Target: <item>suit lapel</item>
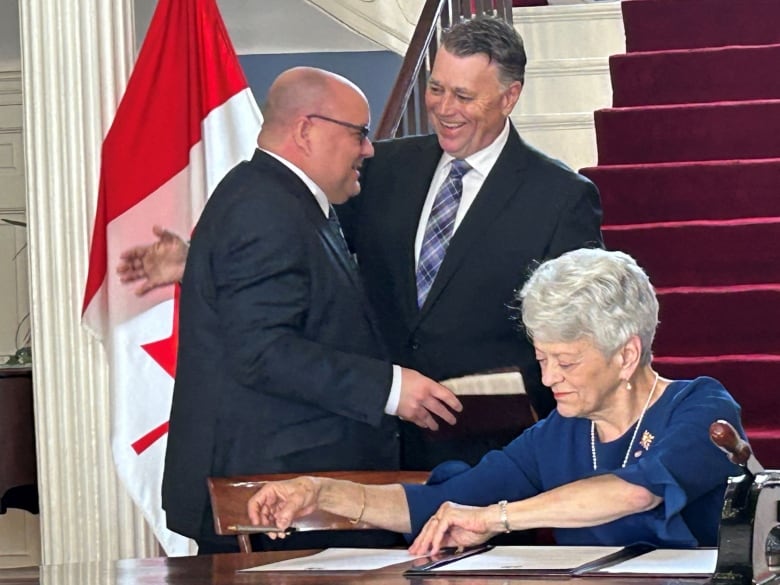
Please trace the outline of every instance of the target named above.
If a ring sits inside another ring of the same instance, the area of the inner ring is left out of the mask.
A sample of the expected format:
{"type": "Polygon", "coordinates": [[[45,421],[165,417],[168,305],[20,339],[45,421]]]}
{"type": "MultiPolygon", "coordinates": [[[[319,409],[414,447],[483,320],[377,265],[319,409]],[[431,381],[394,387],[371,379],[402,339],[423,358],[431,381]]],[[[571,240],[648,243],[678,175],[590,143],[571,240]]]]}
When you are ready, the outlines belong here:
{"type": "Polygon", "coordinates": [[[459,266],[477,239],[488,229],[495,219],[515,196],[522,184],[527,150],[514,127],[510,125],[510,133],[506,144],[495,164],[483,184],[477,196],[451,240],[444,259],[441,265],[425,303],[418,313],[417,324],[428,313],[457,270],[459,266]]]}
{"type": "Polygon", "coordinates": [[[316,224],[318,233],[331,255],[335,257],[339,267],[347,276],[352,285],[357,289],[364,313],[375,337],[380,346],[386,351],[384,340],[372,309],[369,305],[356,262],[345,249],[346,245],[341,236],[333,230],[315,201],[316,208],[310,219],[316,224]]]}
{"type": "Polygon", "coordinates": [[[304,182],[287,167],[279,161],[261,150],[257,150],[251,162],[254,165],[271,167],[275,172],[283,174],[289,179],[290,194],[298,200],[306,218],[313,226],[323,243],[330,256],[334,258],[336,266],[345,273],[352,284],[360,290],[364,297],[362,285],[354,260],[348,256],[343,244],[339,239],[339,235],[332,230],[316,199],[304,182]]]}
{"type": "Polygon", "coordinates": [[[393,191],[406,194],[403,204],[398,206],[398,212],[402,215],[396,223],[399,228],[398,238],[403,244],[403,257],[398,259],[395,265],[396,278],[401,282],[404,293],[403,304],[405,321],[410,324],[417,320],[419,313],[417,304],[416,267],[414,248],[421,212],[434,174],[442,153],[436,136],[432,135],[418,142],[409,159],[401,162],[416,170],[411,172],[400,171],[398,182],[393,191]]]}
{"type": "Polygon", "coordinates": [[[350,281],[352,285],[360,289],[362,294],[362,286],[355,262],[345,248],[346,245],[341,236],[333,230],[318,204],[311,193],[307,191],[311,205],[303,205],[309,220],[313,223],[319,236],[323,241],[324,245],[329,252],[329,255],[335,259],[335,263],[339,269],[343,271],[350,281]]]}
{"type": "Polygon", "coordinates": [[[384,341],[373,311],[369,305],[357,265],[352,257],[348,255],[342,236],[333,230],[319,205],[307,187],[304,184],[305,192],[298,195],[301,200],[305,215],[314,226],[329,256],[335,260],[336,269],[341,270],[346,276],[353,287],[357,290],[364,313],[378,344],[386,351],[384,341]]]}

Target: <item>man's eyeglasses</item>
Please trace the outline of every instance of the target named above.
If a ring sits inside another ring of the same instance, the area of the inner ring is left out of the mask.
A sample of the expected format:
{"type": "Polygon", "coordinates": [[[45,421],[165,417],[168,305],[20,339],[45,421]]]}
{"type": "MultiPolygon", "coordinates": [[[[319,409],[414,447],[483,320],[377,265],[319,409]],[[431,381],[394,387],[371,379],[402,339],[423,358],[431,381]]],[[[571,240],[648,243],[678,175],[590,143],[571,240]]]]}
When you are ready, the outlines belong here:
{"type": "Polygon", "coordinates": [[[368,125],[359,125],[340,120],[317,114],[310,114],[306,116],[308,119],[315,118],[336,124],[356,131],[360,134],[361,140],[365,140],[367,138],[370,131],[368,125]]]}

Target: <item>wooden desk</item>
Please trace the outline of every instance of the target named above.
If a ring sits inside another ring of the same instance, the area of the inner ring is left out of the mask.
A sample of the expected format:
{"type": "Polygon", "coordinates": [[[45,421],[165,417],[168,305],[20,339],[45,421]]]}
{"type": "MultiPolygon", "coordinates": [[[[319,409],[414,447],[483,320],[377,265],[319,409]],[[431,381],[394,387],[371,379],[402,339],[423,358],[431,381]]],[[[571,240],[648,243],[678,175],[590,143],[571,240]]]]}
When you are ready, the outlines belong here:
{"type": "Polygon", "coordinates": [[[25,509],[33,513],[38,513],[36,456],[31,367],[6,367],[0,366],[0,447],[0,513],[4,513],[7,506],[25,509]]]}
{"type": "Polygon", "coordinates": [[[199,584],[222,585],[232,584],[259,585],[352,585],[553,585],[557,584],[580,585],[704,585],[707,579],[651,578],[604,578],[594,577],[567,579],[540,579],[503,577],[473,579],[468,577],[448,578],[443,577],[409,578],[403,577],[398,566],[369,572],[316,574],[306,573],[236,573],[240,569],[312,553],[316,551],[297,551],[293,552],[267,552],[190,557],[124,560],[101,563],[81,563],[44,566],[40,568],[0,570],[0,585],[137,585],[190,585],[199,584]]]}

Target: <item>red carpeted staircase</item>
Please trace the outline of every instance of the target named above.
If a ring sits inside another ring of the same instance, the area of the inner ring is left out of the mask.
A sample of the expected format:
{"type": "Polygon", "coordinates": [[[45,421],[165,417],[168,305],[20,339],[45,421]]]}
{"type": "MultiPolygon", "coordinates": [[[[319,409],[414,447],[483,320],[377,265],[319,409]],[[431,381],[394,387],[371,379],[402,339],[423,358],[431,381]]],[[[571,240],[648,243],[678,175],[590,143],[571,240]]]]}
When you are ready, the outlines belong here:
{"type": "Polygon", "coordinates": [[[780,0],[625,0],[622,5],[628,53],[610,58],[614,107],[596,112],[595,120],[599,158],[598,166],[581,170],[600,187],[604,211],[604,233],[607,246],[631,253],[648,272],[659,293],[661,320],[654,348],[656,368],[671,379],[710,375],[722,381],[743,407],[743,421],[757,457],[767,467],[780,468],[780,258],[780,0]]]}

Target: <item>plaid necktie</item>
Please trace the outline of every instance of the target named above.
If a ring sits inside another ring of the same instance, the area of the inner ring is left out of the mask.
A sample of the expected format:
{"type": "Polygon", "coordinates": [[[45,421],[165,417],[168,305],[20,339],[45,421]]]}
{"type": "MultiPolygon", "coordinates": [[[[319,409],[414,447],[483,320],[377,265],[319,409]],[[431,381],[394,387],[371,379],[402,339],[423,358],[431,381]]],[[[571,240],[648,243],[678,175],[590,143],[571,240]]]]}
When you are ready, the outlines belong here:
{"type": "Polygon", "coordinates": [[[436,195],[430,215],[424,233],[416,274],[418,307],[422,307],[427,297],[437,273],[443,260],[454,229],[455,220],[462,193],[462,178],[472,168],[465,160],[452,160],[450,172],[436,195]]]}

